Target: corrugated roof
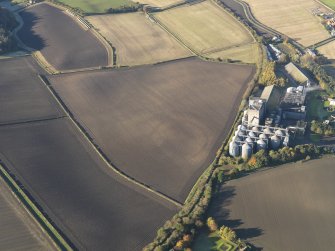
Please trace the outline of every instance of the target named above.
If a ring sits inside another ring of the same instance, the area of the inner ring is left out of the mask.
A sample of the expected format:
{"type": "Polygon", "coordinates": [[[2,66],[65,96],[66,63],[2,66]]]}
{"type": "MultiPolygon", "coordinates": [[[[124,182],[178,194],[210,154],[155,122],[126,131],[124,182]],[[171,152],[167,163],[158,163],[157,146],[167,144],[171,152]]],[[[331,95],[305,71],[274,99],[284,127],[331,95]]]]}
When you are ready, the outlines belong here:
{"type": "Polygon", "coordinates": [[[305,82],[308,80],[308,77],[297,67],[291,62],[285,66],[286,71],[291,75],[294,80],[300,83],[304,83],[305,82]]]}

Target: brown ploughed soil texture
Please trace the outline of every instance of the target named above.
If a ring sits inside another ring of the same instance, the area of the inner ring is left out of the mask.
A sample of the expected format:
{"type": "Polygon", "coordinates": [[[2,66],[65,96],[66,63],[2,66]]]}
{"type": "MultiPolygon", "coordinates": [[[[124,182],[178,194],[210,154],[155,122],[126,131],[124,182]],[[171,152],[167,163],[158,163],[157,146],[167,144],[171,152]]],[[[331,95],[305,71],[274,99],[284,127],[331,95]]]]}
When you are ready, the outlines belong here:
{"type": "Polygon", "coordinates": [[[107,51],[103,44],[88,30],[86,30],[71,17],[56,7],[44,3],[26,9],[19,13],[24,22],[23,27],[19,30],[18,35],[22,42],[29,47],[35,50],[39,50],[49,63],[59,71],[66,70],[104,66],[108,65],[108,56],[107,51]]]}
{"type": "MultiPolygon", "coordinates": [[[[28,56],[13,60],[0,60],[0,122],[0,159],[22,184],[41,208],[73,244],[80,250],[140,250],[155,237],[157,229],[178,210],[168,202],[122,179],[107,166],[68,118],[59,118],[60,108],[47,89],[36,76],[38,70],[28,56]]],[[[9,225],[1,224],[0,239],[2,231],[9,232],[15,228],[14,223],[9,225]]],[[[0,250],[6,250],[6,243],[0,241],[0,250]]],[[[30,250],[28,245],[26,248],[17,250],[30,250]]],[[[18,235],[22,230],[16,229],[18,235]]]]}
{"type": "Polygon", "coordinates": [[[9,123],[22,122],[33,120],[45,119],[58,117],[63,115],[60,108],[56,107],[56,102],[52,96],[41,82],[37,75],[38,67],[36,67],[34,62],[31,57],[20,57],[22,58],[0,60],[0,125],[9,123]]]}
{"type": "Polygon", "coordinates": [[[32,217],[28,213],[21,204],[14,196],[4,180],[0,177],[0,226],[1,224],[0,233],[0,250],[13,251],[44,251],[57,250],[51,240],[32,217]]]}
{"type": "Polygon", "coordinates": [[[161,225],[177,211],[169,204],[134,186],[123,181],[108,168],[81,136],[68,119],[64,118],[50,121],[0,127],[0,157],[27,189],[61,230],[79,250],[140,250],[154,238],[156,232],[161,225]]]}
{"type": "Polygon", "coordinates": [[[182,202],[186,197],[198,178],[214,159],[216,152],[229,131],[234,120],[244,92],[254,73],[254,66],[224,64],[202,61],[195,58],[191,58],[151,66],[147,66],[107,71],[96,71],[84,73],[66,74],[50,77],[51,82],[58,94],[75,117],[115,166],[128,175],[182,202]]]}
{"type": "Polygon", "coordinates": [[[286,250],[303,251],[312,250],[333,250],[335,245],[334,233],[335,229],[335,219],[334,215],[335,209],[335,168],[333,155],[324,158],[303,163],[297,163],[289,164],[269,170],[261,171],[236,180],[229,181],[222,186],[222,190],[216,197],[210,209],[210,214],[215,216],[220,224],[225,224],[235,229],[238,236],[254,245],[257,250],[286,250]]]}

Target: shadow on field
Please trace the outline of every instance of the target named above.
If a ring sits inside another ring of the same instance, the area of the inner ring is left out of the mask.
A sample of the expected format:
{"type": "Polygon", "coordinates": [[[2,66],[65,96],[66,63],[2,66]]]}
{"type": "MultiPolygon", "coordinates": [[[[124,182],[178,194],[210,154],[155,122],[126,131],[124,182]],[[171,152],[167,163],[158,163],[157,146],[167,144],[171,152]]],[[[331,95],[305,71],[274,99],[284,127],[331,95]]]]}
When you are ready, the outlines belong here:
{"type": "Polygon", "coordinates": [[[20,14],[24,22],[24,24],[20,30],[18,32],[18,36],[23,43],[27,46],[33,49],[38,50],[42,50],[46,45],[45,41],[36,31],[41,22],[40,21],[41,18],[37,16],[33,13],[28,11],[24,11],[20,12],[20,14]]]}
{"type": "MultiPolygon", "coordinates": [[[[253,228],[245,228],[241,227],[244,222],[240,219],[233,219],[230,215],[231,211],[228,209],[232,202],[232,200],[236,194],[234,186],[222,185],[219,191],[214,198],[212,203],[211,203],[209,211],[209,215],[213,215],[217,221],[219,226],[224,225],[229,227],[235,230],[237,236],[243,240],[246,240],[258,237],[263,234],[263,230],[257,227],[253,228]]],[[[263,248],[259,247],[253,246],[253,250],[263,250],[263,248]]]]}

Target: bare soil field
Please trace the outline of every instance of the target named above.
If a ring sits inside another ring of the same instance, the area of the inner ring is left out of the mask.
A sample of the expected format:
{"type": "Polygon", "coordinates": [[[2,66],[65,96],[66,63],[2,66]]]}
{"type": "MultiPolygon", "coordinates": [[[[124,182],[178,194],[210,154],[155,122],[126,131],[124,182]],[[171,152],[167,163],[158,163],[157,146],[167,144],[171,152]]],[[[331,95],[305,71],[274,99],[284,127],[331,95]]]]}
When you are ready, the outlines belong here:
{"type": "Polygon", "coordinates": [[[166,28],[178,37],[188,46],[200,54],[208,54],[243,45],[254,42],[253,38],[249,33],[239,22],[222,8],[209,1],[205,1],[200,3],[191,5],[187,5],[157,13],[155,16],[166,28]]]}
{"type": "Polygon", "coordinates": [[[0,60],[0,124],[29,121],[30,120],[38,120],[58,117],[64,115],[58,107],[57,108],[56,102],[39,79],[37,75],[38,68],[34,60],[30,57],[21,57],[14,59],[8,59],[0,60]]]}
{"type": "Polygon", "coordinates": [[[13,251],[38,251],[57,250],[49,237],[42,230],[38,224],[27,212],[14,196],[9,188],[2,178],[0,178],[0,226],[1,224],[0,233],[0,250],[13,251]]]}
{"type": "Polygon", "coordinates": [[[80,250],[139,250],[152,240],[159,226],[176,212],[175,208],[143,190],[126,183],[113,173],[103,162],[68,120],[65,118],[57,120],[7,126],[0,126],[0,157],[9,169],[14,173],[45,211],[61,230],[74,244],[80,250]]]}
{"type": "Polygon", "coordinates": [[[290,0],[279,0],[275,1],[269,0],[243,0],[249,4],[256,18],[262,23],[290,37],[305,46],[309,46],[330,37],[329,34],[323,26],[320,19],[312,14],[312,10],[316,8],[321,8],[328,12],[329,11],[325,7],[313,0],[298,0],[294,1],[290,0]]]}
{"type": "Polygon", "coordinates": [[[225,50],[205,55],[211,58],[232,59],[238,61],[240,61],[246,63],[257,63],[259,55],[258,43],[251,43],[249,44],[235,47],[225,50]]]}
{"type": "Polygon", "coordinates": [[[334,234],[335,230],[335,220],[334,216],[335,206],[335,185],[334,181],[335,175],[334,156],[329,156],[322,159],[310,161],[303,163],[295,163],[286,165],[269,170],[260,171],[242,178],[230,181],[223,185],[221,193],[215,199],[210,209],[210,214],[216,216],[220,223],[235,228],[238,236],[252,243],[259,250],[292,250],[296,251],[323,250],[332,250],[335,244],[334,234]]]}
{"type": "Polygon", "coordinates": [[[196,58],[187,59],[150,66],[135,67],[130,69],[67,74],[50,77],[51,83],[68,108],[112,162],[117,167],[129,175],[182,202],[186,197],[199,176],[214,158],[215,154],[230,128],[234,119],[243,94],[254,73],[254,66],[222,64],[202,61],[196,58]]]}
{"type": "Polygon", "coordinates": [[[158,7],[162,8],[179,3],[181,3],[185,1],[186,0],[133,0],[134,2],[138,2],[142,4],[146,4],[154,7],[158,7]]]}
{"type": "Polygon", "coordinates": [[[46,3],[42,3],[26,9],[19,13],[24,22],[23,27],[19,30],[18,35],[21,41],[30,48],[40,51],[47,61],[59,71],[66,70],[104,66],[108,65],[108,54],[106,49],[102,43],[88,30],[83,29],[79,24],[61,10],[46,3]]]}
{"type": "Polygon", "coordinates": [[[327,44],[317,48],[318,51],[330,60],[335,60],[335,41],[331,42],[327,44]]]}
{"type": "Polygon", "coordinates": [[[97,28],[100,33],[111,42],[116,49],[117,60],[117,64],[122,66],[127,65],[133,65],[148,64],[180,58],[188,57],[192,54],[176,40],[157,25],[153,23],[146,17],[144,13],[137,12],[135,13],[112,15],[100,15],[87,17],[88,21],[97,28]]]}

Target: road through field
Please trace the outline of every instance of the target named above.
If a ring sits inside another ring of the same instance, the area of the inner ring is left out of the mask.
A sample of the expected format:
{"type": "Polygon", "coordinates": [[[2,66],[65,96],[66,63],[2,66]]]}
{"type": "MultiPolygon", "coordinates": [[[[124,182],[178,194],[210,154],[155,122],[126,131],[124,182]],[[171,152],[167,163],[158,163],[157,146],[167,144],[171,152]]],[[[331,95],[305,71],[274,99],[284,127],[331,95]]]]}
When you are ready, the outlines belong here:
{"type": "Polygon", "coordinates": [[[303,163],[294,163],[254,173],[238,179],[227,182],[222,186],[222,190],[216,197],[210,209],[210,215],[214,215],[220,224],[228,225],[236,230],[237,236],[251,243],[261,250],[290,250],[299,251],[332,250],[335,244],[334,234],[335,230],[335,220],[334,216],[335,206],[335,175],[334,156],[329,156],[324,158],[303,163]]]}
{"type": "Polygon", "coordinates": [[[51,84],[74,117],[85,129],[92,138],[94,143],[99,147],[114,165],[128,175],[177,200],[183,202],[197,179],[214,159],[215,154],[225,137],[235,117],[243,94],[254,73],[254,66],[224,64],[202,61],[196,58],[191,58],[150,66],[136,67],[128,69],[97,71],[82,73],[65,74],[49,77],[51,84]]]}

